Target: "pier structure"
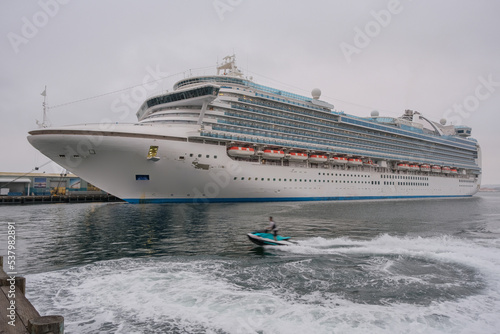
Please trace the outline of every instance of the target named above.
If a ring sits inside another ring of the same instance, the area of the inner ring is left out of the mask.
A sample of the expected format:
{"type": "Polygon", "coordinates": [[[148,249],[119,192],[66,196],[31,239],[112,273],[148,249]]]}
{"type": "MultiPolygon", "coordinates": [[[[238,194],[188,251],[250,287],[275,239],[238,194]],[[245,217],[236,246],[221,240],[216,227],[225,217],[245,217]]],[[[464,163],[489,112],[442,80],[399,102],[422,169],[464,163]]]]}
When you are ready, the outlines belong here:
{"type": "Polygon", "coordinates": [[[105,192],[85,180],[74,174],[64,171],[58,174],[56,173],[37,173],[33,172],[25,173],[0,172],[0,196],[33,196],[56,195],[88,195],[107,194],[105,192]]]}
{"type": "Polygon", "coordinates": [[[25,277],[21,277],[9,271],[5,272],[3,268],[3,256],[0,256],[0,318],[0,333],[11,334],[64,334],[64,317],[57,315],[41,316],[37,310],[25,296],[26,288],[26,281],[25,277]]]}
{"type": "Polygon", "coordinates": [[[62,203],[99,202],[112,202],[121,201],[121,199],[107,193],[76,175],[69,173],[63,173],[59,174],[51,173],[18,173],[0,172],[0,205],[5,204],[39,204],[62,203]]]}

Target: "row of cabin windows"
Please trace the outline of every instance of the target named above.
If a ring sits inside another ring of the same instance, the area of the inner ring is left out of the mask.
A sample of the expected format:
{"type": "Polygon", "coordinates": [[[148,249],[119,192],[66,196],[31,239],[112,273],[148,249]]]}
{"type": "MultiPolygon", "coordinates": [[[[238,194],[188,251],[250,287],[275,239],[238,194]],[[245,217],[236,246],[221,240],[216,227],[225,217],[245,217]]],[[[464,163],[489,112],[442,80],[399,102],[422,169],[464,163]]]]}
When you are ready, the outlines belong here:
{"type": "MultiPolygon", "coordinates": [[[[290,179],[272,178],[272,181],[297,182],[314,182],[333,183],[333,180],[319,180],[313,179],[315,180],[309,179],[290,179]]],[[[363,181],[335,180],[335,183],[348,183],[369,184],[373,184],[375,185],[380,184],[380,181],[363,181]]],[[[252,180],[252,177],[241,177],[240,180],[252,180]]],[[[260,178],[260,182],[261,181],[271,181],[271,178],[260,178]]],[[[258,182],[259,178],[257,177],[253,179],[258,182]]],[[[233,180],[237,180],[239,178],[234,176],[233,180]]]]}
{"type": "MultiPolygon", "coordinates": [[[[398,182],[398,185],[411,186],[429,186],[429,183],[425,183],[411,182],[398,182]]],[[[394,184],[394,182],[391,183],[394,184]]]]}
{"type": "MultiPolygon", "coordinates": [[[[349,174],[335,173],[335,176],[339,176],[356,177],[365,177],[369,178],[370,176],[371,175],[363,174],[349,174]]],[[[319,175],[323,175],[330,176],[330,173],[324,173],[326,172],[321,173],[321,172],[317,174],[319,175]]],[[[331,176],[334,176],[334,173],[331,173],[331,176]]]]}
{"type": "Polygon", "coordinates": [[[381,178],[398,179],[416,180],[420,180],[427,181],[428,179],[428,177],[413,176],[399,175],[387,175],[383,174],[382,173],[381,178]]]}
{"type": "MultiPolygon", "coordinates": [[[[192,153],[190,153],[189,157],[194,157],[194,154],[192,153]]],[[[202,154],[198,154],[197,157],[200,158],[202,157],[202,154]]],[[[210,154],[209,156],[208,154],[204,157],[209,158],[210,158],[210,154]]],[[[217,159],[217,155],[214,155],[213,158],[216,159],[217,159]]]]}

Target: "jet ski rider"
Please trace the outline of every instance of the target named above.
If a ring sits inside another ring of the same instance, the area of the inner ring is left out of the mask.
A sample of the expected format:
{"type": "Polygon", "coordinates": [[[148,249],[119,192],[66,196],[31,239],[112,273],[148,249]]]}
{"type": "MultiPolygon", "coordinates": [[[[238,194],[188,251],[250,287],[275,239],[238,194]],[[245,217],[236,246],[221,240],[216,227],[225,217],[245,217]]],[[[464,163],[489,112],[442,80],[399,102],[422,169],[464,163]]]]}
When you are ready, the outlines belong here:
{"type": "Polygon", "coordinates": [[[266,228],[266,232],[272,232],[274,235],[274,240],[277,240],[277,237],[278,231],[276,223],[273,220],[273,216],[269,217],[269,226],[266,228]]]}

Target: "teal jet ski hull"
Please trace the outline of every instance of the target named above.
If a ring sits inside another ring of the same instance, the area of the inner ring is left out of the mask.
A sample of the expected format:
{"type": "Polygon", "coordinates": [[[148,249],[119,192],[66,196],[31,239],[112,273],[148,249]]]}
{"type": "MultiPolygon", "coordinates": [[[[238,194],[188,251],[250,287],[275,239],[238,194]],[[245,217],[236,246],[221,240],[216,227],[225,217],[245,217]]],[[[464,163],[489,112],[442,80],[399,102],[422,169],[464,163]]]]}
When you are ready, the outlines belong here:
{"type": "Polygon", "coordinates": [[[293,243],[289,241],[290,237],[285,237],[278,235],[276,237],[276,241],[274,238],[274,234],[270,233],[262,232],[253,232],[247,234],[249,240],[256,244],[260,246],[271,245],[277,246],[286,245],[292,245],[293,243]]]}

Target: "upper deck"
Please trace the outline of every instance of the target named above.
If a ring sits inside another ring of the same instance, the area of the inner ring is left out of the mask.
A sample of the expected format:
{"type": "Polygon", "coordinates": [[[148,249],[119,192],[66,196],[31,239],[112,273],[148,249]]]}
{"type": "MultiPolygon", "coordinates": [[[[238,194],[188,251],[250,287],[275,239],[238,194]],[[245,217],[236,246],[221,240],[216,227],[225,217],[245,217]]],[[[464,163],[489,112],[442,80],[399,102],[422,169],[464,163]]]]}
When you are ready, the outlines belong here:
{"type": "Polygon", "coordinates": [[[259,145],[264,144],[306,150],[314,150],[328,153],[368,157],[389,161],[407,161],[454,166],[476,171],[480,169],[478,161],[478,143],[470,137],[471,128],[446,125],[446,121],[436,122],[430,121],[419,112],[408,110],[400,117],[385,117],[372,112],[371,117],[361,117],[347,114],[335,110],[333,105],[319,99],[321,92],[317,89],[313,90],[311,98],[283,90],[257,84],[250,78],[244,78],[241,72],[234,66],[234,58],[220,66],[217,75],[196,76],[180,80],[173,86],[175,91],[150,98],[142,105],[137,115],[141,122],[154,123],[197,124],[201,135],[238,141],[248,145],[259,145]]]}

